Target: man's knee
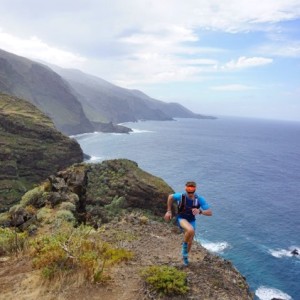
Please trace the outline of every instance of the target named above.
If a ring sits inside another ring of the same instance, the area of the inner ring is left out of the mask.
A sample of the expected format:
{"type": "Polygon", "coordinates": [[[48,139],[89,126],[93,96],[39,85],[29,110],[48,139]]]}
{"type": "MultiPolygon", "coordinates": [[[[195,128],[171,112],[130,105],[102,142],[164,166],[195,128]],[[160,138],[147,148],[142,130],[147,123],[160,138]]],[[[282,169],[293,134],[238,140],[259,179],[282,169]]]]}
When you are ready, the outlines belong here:
{"type": "Polygon", "coordinates": [[[187,227],[186,233],[190,236],[194,236],[195,232],[193,227],[189,227],[188,229],[187,227]]]}

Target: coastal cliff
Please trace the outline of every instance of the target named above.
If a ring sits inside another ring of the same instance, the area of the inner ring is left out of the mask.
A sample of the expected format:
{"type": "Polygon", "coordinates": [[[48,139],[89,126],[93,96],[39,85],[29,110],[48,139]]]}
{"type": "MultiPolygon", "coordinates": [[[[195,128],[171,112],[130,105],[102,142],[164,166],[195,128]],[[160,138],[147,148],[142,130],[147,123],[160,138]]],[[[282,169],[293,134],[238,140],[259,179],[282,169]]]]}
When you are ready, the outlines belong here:
{"type": "Polygon", "coordinates": [[[115,159],[96,164],[75,164],[50,176],[38,186],[24,194],[20,203],[12,207],[9,212],[0,215],[0,226],[13,227],[18,237],[18,244],[12,243],[10,249],[2,243],[0,233],[0,286],[3,299],[14,297],[20,299],[121,299],[125,300],[144,299],[212,299],[227,300],[253,299],[246,280],[234,267],[230,262],[210,253],[199,244],[195,243],[190,259],[192,263],[187,267],[183,267],[180,252],[182,237],[174,223],[168,224],[164,222],[162,217],[165,211],[167,195],[173,192],[172,188],[163,180],[140,169],[135,162],[124,159],[115,159]],[[156,270],[154,276],[162,276],[159,282],[166,281],[167,288],[156,285],[145,279],[145,270],[156,270]],[[178,274],[185,280],[174,281],[171,285],[167,280],[178,274]],[[18,254],[17,258],[10,255],[11,251],[18,254]]]}
{"type": "Polygon", "coordinates": [[[43,64],[0,49],[0,92],[24,99],[30,102],[51,118],[58,130],[68,135],[73,135],[96,131],[126,133],[131,132],[129,128],[116,124],[127,122],[134,122],[140,120],[171,120],[178,117],[188,118],[213,119],[215,118],[194,113],[178,103],[167,103],[150,97],[140,91],[121,88],[100,78],[84,73],[78,70],[60,68],[52,65],[49,67],[43,64]]]}
{"type": "Polygon", "coordinates": [[[0,176],[0,212],[6,210],[12,205],[20,201],[21,197],[27,190],[32,188],[34,183],[38,183],[49,175],[74,163],[83,161],[83,153],[78,143],[74,140],[57,131],[53,123],[50,118],[37,109],[34,105],[24,100],[4,94],[0,94],[0,167],[1,171],[0,176]]]}

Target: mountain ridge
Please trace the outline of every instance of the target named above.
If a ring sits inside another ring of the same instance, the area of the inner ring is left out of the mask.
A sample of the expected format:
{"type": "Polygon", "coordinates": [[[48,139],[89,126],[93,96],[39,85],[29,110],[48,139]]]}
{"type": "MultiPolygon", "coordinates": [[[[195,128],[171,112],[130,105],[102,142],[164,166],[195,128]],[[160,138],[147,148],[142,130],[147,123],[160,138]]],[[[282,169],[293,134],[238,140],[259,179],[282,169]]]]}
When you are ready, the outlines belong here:
{"type": "Polygon", "coordinates": [[[98,77],[87,74],[79,70],[65,69],[56,66],[43,64],[5,51],[0,49],[0,92],[1,92],[27,100],[35,105],[52,119],[57,129],[68,135],[97,131],[112,132],[130,132],[129,128],[117,126],[116,124],[141,120],[171,120],[175,117],[202,118],[214,118],[195,114],[178,103],[167,103],[152,98],[140,91],[126,89],[115,85],[98,77]]]}
{"type": "MultiPolygon", "coordinates": [[[[80,96],[80,101],[87,110],[87,115],[89,107],[91,104],[93,112],[95,109],[100,115],[102,108],[104,112],[109,105],[109,101],[112,97],[110,93],[114,93],[114,101],[118,101],[119,105],[122,105],[122,101],[126,100],[128,104],[128,108],[132,113],[128,120],[122,116],[113,116],[109,121],[120,123],[151,119],[152,120],[171,120],[178,117],[187,118],[214,119],[216,118],[194,113],[180,104],[176,103],[169,103],[155,99],[147,95],[142,91],[134,89],[128,89],[117,86],[96,76],[87,74],[79,70],[73,69],[65,69],[52,65],[48,66],[62,76],[74,89],[80,96]],[[146,112],[149,108],[151,113],[145,114],[142,113],[143,108],[146,112]],[[101,101],[103,106],[100,109],[96,107],[101,101]],[[89,93],[84,92],[88,89],[90,88],[89,93]]],[[[108,111],[106,115],[111,115],[108,111]]]]}

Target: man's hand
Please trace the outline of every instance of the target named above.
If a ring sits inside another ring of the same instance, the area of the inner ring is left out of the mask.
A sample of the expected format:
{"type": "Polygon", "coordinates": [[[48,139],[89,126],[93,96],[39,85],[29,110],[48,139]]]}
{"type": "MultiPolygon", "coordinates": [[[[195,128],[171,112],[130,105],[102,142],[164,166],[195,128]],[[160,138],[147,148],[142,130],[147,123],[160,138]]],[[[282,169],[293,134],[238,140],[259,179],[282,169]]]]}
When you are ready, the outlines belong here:
{"type": "Polygon", "coordinates": [[[202,210],[197,208],[193,208],[192,211],[193,215],[197,215],[202,213],[202,210]]]}
{"type": "Polygon", "coordinates": [[[172,212],[171,211],[167,211],[164,217],[165,221],[169,222],[172,218],[172,212]]]}

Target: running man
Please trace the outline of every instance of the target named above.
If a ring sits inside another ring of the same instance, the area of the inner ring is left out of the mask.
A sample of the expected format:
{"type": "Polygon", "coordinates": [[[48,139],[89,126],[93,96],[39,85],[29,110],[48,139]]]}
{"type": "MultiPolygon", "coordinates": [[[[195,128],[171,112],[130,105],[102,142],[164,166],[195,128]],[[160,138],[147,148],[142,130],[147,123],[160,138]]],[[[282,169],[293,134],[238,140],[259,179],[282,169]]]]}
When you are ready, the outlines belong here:
{"type": "Polygon", "coordinates": [[[176,193],[168,195],[167,206],[167,211],[164,217],[165,221],[170,221],[172,218],[172,207],[173,201],[176,201],[178,206],[177,222],[179,227],[184,231],[184,241],[182,245],[182,251],[183,261],[186,266],[189,262],[188,257],[192,245],[196,227],[196,220],[195,216],[198,215],[212,216],[212,212],[209,206],[203,197],[198,195],[196,192],[196,183],[193,181],[188,181],[186,184],[184,193],[176,193]]]}

